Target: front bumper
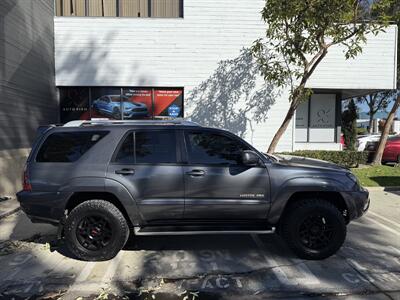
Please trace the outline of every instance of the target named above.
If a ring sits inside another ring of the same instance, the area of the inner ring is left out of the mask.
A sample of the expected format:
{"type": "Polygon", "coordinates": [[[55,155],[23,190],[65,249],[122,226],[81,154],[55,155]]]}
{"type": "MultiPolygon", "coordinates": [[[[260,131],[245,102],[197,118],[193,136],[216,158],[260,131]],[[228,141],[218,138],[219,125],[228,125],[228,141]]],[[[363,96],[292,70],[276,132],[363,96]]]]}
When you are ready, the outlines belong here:
{"type": "Polygon", "coordinates": [[[349,221],[360,217],[364,214],[366,213],[369,208],[370,202],[369,194],[368,190],[367,190],[363,188],[362,187],[360,191],[348,192],[341,192],[341,194],[347,205],[348,211],[349,221]]]}
{"type": "Polygon", "coordinates": [[[20,203],[21,208],[34,223],[47,223],[55,225],[59,223],[61,219],[64,215],[66,200],[69,196],[69,193],[53,192],[37,192],[21,191],[16,194],[17,199],[20,203]]]}
{"type": "Polygon", "coordinates": [[[125,111],[124,113],[124,117],[129,119],[132,118],[136,118],[147,117],[148,115],[148,111],[142,111],[138,112],[132,111],[125,111]]]}

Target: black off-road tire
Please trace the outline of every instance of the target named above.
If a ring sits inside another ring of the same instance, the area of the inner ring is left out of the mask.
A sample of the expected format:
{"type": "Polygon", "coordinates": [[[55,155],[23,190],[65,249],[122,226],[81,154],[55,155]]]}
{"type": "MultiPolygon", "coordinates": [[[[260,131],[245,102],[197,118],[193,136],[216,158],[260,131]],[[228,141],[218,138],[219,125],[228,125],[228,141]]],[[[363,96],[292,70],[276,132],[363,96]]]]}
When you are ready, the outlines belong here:
{"type": "Polygon", "coordinates": [[[284,215],[280,225],[280,235],[284,238],[288,245],[295,253],[299,257],[304,259],[315,260],[325,259],[338,251],[345,241],[346,235],[346,223],[344,218],[340,211],[333,205],[327,201],[322,199],[304,199],[291,204],[286,214],[284,215]],[[314,215],[318,219],[320,216],[332,229],[332,235],[327,246],[317,249],[306,246],[300,235],[300,230],[302,225],[309,217],[314,215]]]}
{"type": "Polygon", "coordinates": [[[67,217],[64,229],[66,244],[69,250],[79,259],[87,261],[101,261],[108,260],[116,256],[126,243],[129,237],[129,229],[127,221],[119,209],[111,203],[103,200],[88,200],[74,208],[67,217]],[[88,216],[99,216],[105,219],[109,224],[111,231],[111,237],[107,245],[98,250],[91,250],[86,248],[78,239],[78,226],[83,219],[88,216]]]}

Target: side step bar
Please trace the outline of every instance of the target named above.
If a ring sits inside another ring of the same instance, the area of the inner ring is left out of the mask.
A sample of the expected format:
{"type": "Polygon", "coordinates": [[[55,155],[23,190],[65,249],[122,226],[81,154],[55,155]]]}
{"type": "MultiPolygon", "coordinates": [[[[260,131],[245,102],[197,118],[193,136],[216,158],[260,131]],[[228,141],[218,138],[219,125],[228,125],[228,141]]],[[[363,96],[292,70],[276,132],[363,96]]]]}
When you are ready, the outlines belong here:
{"type": "Polygon", "coordinates": [[[143,231],[143,228],[139,227],[134,227],[134,231],[135,235],[140,236],[152,236],[175,235],[204,235],[211,234],[209,235],[234,234],[273,234],[275,231],[275,227],[270,228],[272,229],[266,230],[224,230],[226,231],[220,230],[201,230],[183,231],[185,230],[179,231],[143,231]]]}

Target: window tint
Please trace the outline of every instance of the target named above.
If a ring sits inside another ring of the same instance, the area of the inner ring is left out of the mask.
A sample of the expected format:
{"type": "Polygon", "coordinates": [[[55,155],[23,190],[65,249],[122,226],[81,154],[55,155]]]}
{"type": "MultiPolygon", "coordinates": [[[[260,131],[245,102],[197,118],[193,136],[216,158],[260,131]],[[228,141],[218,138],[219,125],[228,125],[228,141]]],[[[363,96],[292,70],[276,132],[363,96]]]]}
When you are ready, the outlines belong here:
{"type": "Polygon", "coordinates": [[[115,162],[125,164],[130,164],[134,163],[134,146],[133,141],[134,141],[133,137],[133,133],[130,133],[125,139],[120,148],[115,159],[115,162]]]}
{"type": "Polygon", "coordinates": [[[227,165],[240,165],[242,162],[241,155],[243,150],[249,150],[247,146],[239,142],[235,139],[230,138],[223,135],[209,132],[188,132],[186,135],[186,142],[188,150],[189,162],[195,164],[204,164],[227,165]]]}
{"type": "Polygon", "coordinates": [[[176,146],[175,131],[144,131],[142,132],[135,132],[135,151],[136,163],[177,163],[176,150],[176,146]]]}
{"type": "Polygon", "coordinates": [[[397,142],[400,141],[400,135],[396,135],[396,136],[389,137],[388,140],[391,141],[397,142]]]}
{"type": "Polygon", "coordinates": [[[36,160],[38,162],[72,162],[76,161],[109,132],[101,131],[96,132],[90,131],[92,132],[70,132],[54,133],[47,137],[37,155],[36,160]]]}

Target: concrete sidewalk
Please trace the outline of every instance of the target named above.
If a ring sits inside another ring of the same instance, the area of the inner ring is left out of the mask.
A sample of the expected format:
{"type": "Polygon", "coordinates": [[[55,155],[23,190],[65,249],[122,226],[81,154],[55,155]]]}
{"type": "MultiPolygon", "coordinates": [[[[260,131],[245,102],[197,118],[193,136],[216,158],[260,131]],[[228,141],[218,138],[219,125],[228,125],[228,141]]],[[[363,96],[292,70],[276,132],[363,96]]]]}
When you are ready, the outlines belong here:
{"type": "Polygon", "coordinates": [[[0,219],[1,219],[10,215],[20,210],[20,206],[18,200],[17,202],[16,198],[9,198],[11,199],[4,200],[0,199],[0,219]]]}

